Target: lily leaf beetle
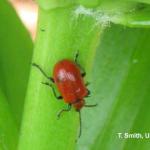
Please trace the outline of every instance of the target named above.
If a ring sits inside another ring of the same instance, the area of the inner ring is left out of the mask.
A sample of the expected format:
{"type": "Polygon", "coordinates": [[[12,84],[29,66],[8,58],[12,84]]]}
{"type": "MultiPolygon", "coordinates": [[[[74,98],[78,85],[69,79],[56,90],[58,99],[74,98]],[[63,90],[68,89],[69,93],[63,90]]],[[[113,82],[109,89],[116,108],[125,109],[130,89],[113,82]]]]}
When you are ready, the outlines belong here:
{"type": "Polygon", "coordinates": [[[49,77],[38,64],[35,63],[31,64],[40,70],[40,71],[51,83],[47,82],[41,82],[44,84],[48,86],[52,89],[53,92],[55,97],[58,99],[63,99],[65,103],[69,104],[67,109],[63,109],[58,113],[58,117],[60,117],[63,112],[65,112],[70,111],[72,106],[74,107],[77,112],[79,112],[79,116],[80,128],[78,138],[81,136],[81,115],[80,111],[82,108],[83,107],[94,107],[98,104],[90,105],[85,104],[85,102],[84,98],[88,97],[90,95],[90,91],[87,88],[88,83],[85,83],[83,78],[86,74],[83,68],[79,65],[77,61],[79,55],[78,51],[75,56],[74,61],[68,59],[64,59],[56,63],[53,70],[53,77],[49,77]],[[58,97],[52,84],[52,83],[54,84],[55,84],[58,90],[61,95],[59,96],[58,97]]]}

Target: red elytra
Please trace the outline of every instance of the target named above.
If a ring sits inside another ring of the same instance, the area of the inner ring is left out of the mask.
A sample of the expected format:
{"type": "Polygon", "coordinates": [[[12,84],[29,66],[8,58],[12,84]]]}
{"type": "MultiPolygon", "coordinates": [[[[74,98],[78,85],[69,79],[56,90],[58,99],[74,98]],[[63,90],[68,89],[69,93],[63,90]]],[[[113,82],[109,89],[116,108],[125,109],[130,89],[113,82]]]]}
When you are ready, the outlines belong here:
{"type": "Polygon", "coordinates": [[[54,66],[53,75],[54,81],[65,102],[73,105],[75,109],[79,111],[84,105],[84,97],[88,95],[88,91],[83,80],[83,78],[81,75],[80,69],[74,62],[70,60],[65,59],[61,61],[60,61],[54,66]]]}

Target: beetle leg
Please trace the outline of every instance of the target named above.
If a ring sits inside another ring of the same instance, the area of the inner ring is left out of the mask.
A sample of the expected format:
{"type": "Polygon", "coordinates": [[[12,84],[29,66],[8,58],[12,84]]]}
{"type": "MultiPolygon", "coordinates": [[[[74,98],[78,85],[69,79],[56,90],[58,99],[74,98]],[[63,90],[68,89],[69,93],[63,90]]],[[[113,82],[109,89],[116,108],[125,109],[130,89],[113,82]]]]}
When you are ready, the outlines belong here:
{"type": "Polygon", "coordinates": [[[84,107],[96,107],[97,105],[98,104],[86,105],[85,103],[84,107]]]}
{"type": "Polygon", "coordinates": [[[77,51],[74,58],[75,63],[77,63],[78,65],[77,59],[78,61],[79,51],[77,51]]]}
{"type": "Polygon", "coordinates": [[[90,97],[91,92],[89,92],[91,91],[87,89],[87,95],[84,97],[90,97]]]}
{"type": "Polygon", "coordinates": [[[35,63],[32,63],[33,66],[39,69],[44,76],[49,80],[54,83],[54,79],[53,78],[48,76],[43,70],[40,66],[35,63]]]}
{"type": "Polygon", "coordinates": [[[68,104],[68,108],[64,109],[61,110],[57,115],[58,119],[59,119],[62,113],[65,112],[72,110],[71,109],[71,104],[68,104]]]}
{"type": "MultiPolygon", "coordinates": [[[[84,77],[86,76],[86,72],[85,71],[81,73],[81,76],[84,77]]],[[[80,68],[81,70],[81,65],[80,68]]],[[[82,68],[82,70],[83,70],[83,69],[82,68]]]]}
{"type": "Polygon", "coordinates": [[[44,84],[50,87],[51,87],[52,90],[55,97],[60,100],[61,98],[62,100],[62,96],[57,96],[55,90],[51,84],[47,82],[42,82],[42,84],[44,84]]]}
{"type": "Polygon", "coordinates": [[[85,85],[86,86],[90,85],[90,82],[86,82],[85,85]]]}
{"type": "Polygon", "coordinates": [[[77,51],[74,59],[75,63],[77,64],[80,69],[82,73],[81,74],[82,77],[85,77],[86,75],[86,73],[84,69],[82,68],[84,67],[80,67],[82,66],[78,63],[79,51],[77,51]]]}

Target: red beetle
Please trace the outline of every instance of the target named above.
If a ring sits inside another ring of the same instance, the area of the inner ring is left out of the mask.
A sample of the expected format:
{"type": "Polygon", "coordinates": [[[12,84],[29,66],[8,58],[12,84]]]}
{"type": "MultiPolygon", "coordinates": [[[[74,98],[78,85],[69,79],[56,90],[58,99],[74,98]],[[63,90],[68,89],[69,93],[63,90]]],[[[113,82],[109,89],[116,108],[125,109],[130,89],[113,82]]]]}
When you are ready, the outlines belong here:
{"type": "Polygon", "coordinates": [[[87,88],[87,84],[85,84],[83,78],[85,76],[85,72],[84,70],[82,74],[80,70],[83,70],[77,62],[78,54],[79,53],[77,53],[74,61],[73,61],[66,59],[60,61],[55,64],[53,71],[53,79],[52,77],[48,77],[46,74],[38,64],[33,63],[33,66],[37,67],[43,74],[46,78],[50,80],[54,83],[55,83],[61,95],[62,96],[57,96],[52,84],[51,84],[47,82],[41,82],[51,87],[56,98],[59,99],[64,99],[64,102],[68,104],[68,108],[67,109],[63,109],[59,112],[58,116],[59,118],[63,111],[70,111],[72,104],[75,109],[75,110],[79,112],[80,122],[80,127],[79,138],[81,134],[81,119],[80,110],[83,106],[86,107],[92,107],[97,105],[86,105],[85,102],[84,98],[89,96],[90,92],[87,88]]]}

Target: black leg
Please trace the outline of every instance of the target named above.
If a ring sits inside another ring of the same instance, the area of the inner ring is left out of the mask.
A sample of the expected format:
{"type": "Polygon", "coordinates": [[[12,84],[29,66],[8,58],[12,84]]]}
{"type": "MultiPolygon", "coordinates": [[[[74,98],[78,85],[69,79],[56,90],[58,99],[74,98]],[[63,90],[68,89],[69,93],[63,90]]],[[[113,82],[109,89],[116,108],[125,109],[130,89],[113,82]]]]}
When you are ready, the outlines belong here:
{"type": "Polygon", "coordinates": [[[79,51],[77,51],[74,59],[75,63],[77,64],[80,69],[82,73],[81,74],[82,77],[85,77],[86,75],[86,73],[83,67],[80,67],[82,66],[78,63],[79,51]]]}
{"type": "Polygon", "coordinates": [[[41,72],[46,78],[54,83],[54,79],[53,78],[48,76],[43,70],[40,66],[35,63],[32,63],[32,65],[40,70],[41,72]]]}
{"type": "Polygon", "coordinates": [[[62,96],[57,96],[54,88],[50,83],[46,82],[42,82],[42,84],[44,84],[50,87],[51,87],[52,90],[55,97],[60,100],[61,98],[62,100],[62,96]]]}
{"type": "Polygon", "coordinates": [[[86,86],[90,85],[90,82],[86,82],[85,85],[86,86]]]}
{"type": "MultiPolygon", "coordinates": [[[[85,72],[81,73],[81,76],[84,77],[86,76],[86,72],[84,71],[85,72]]],[[[81,70],[81,65],[80,68],[81,70]]],[[[83,70],[83,69],[82,68],[82,70],[83,70]]]]}
{"type": "Polygon", "coordinates": [[[84,97],[90,97],[90,93],[91,94],[90,90],[87,89],[88,92],[86,96],[84,97]]]}
{"type": "Polygon", "coordinates": [[[61,110],[57,115],[58,119],[59,119],[62,113],[65,112],[72,110],[71,109],[71,104],[68,104],[68,108],[64,109],[61,110]]]}
{"type": "Polygon", "coordinates": [[[78,64],[79,51],[77,51],[74,58],[75,63],[78,64]]]}
{"type": "Polygon", "coordinates": [[[97,105],[98,104],[88,105],[85,104],[84,107],[96,107],[97,105]]]}

